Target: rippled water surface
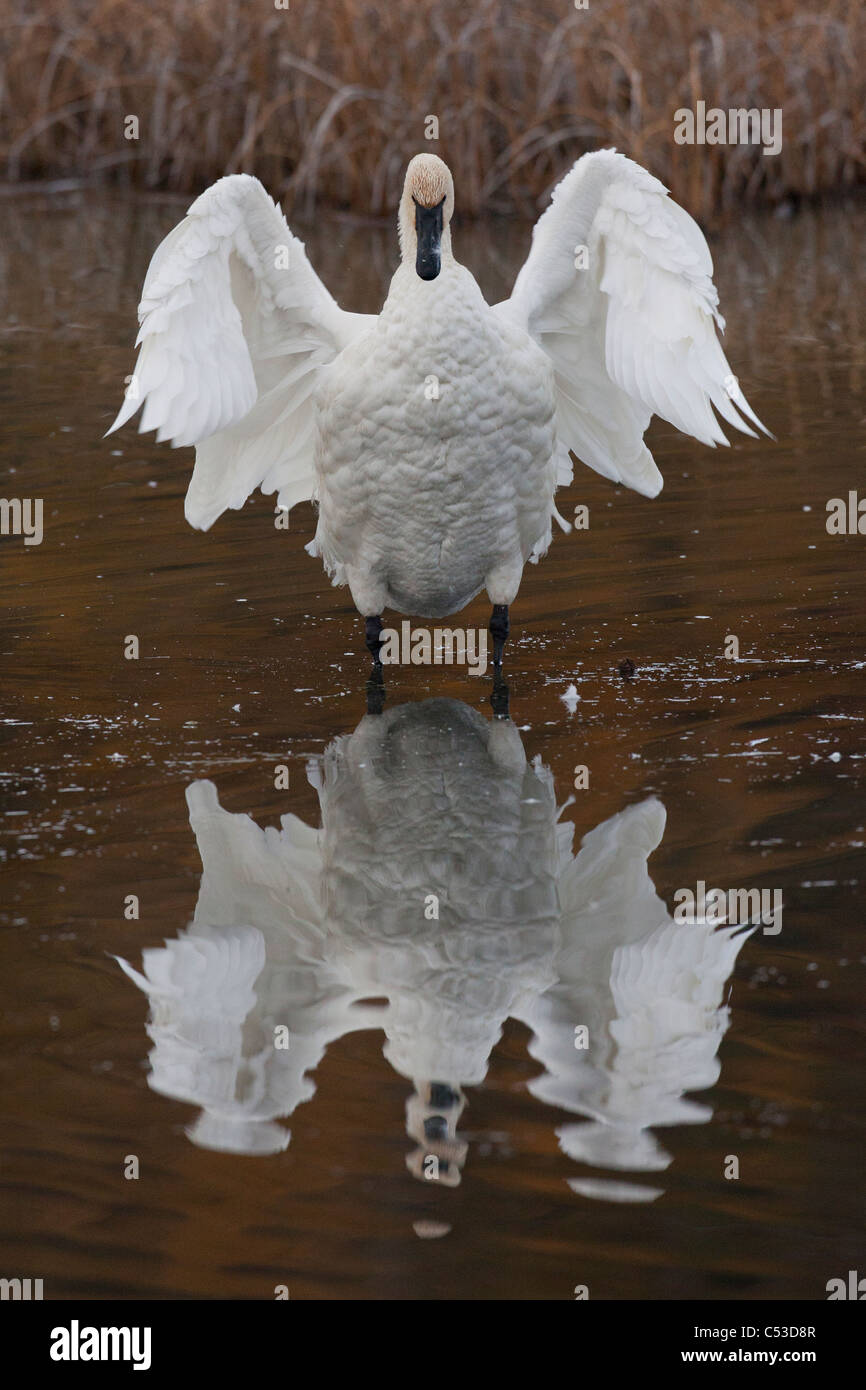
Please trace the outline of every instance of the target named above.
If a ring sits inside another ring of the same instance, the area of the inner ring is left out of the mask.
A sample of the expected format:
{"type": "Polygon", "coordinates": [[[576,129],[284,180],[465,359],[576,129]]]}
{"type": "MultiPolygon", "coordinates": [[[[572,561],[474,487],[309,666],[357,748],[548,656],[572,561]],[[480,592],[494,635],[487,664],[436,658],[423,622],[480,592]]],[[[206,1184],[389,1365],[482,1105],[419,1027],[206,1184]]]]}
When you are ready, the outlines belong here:
{"type": "MultiPolygon", "coordinates": [[[[580,469],[559,510],[589,506],[590,529],[557,537],[546,560],[525,572],[507,655],[512,720],[492,720],[488,680],[445,666],[397,669],[382,714],[366,714],[364,633],[348,599],[302,550],[314,527],[311,507],[297,508],[288,534],[273,527],[273,500],[259,496],[204,535],[185,526],[182,504],[192,458],[126,430],[103,441],[133,359],[134,309],[149,254],[183,205],[73,195],[0,200],[0,368],[3,495],[45,498],[44,543],[2,537],[3,1069],[0,1181],[4,1273],[44,1278],[46,1297],[148,1297],[311,1298],[571,1298],[580,1284],[595,1298],[824,1298],[826,1281],[861,1265],[862,1076],[864,771],[864,537],[827,535],[825,505],[863,482],[863,210],[732,224],[713,244],[732,367],[777,438],[710,452],[656,422],[651,441],[666,484],[652,503],[580,469]],[[780,931],[736,932],[673,920],[679,892],[698,883],[781,894],[780,931]],[[140,639],[140,660],[123,659],[128,635],[140,639]]],[[[325,219],[305,233],[311,259],[346,308],[376,310],[395,262],[391,230],[325,219]]],[[[529,241],[528,226],[458,228],[455,246],[491,300],[504,296],[529,241]]],[[[481,598],[461,621],[484,627],[489,611],[481,598]]]]}

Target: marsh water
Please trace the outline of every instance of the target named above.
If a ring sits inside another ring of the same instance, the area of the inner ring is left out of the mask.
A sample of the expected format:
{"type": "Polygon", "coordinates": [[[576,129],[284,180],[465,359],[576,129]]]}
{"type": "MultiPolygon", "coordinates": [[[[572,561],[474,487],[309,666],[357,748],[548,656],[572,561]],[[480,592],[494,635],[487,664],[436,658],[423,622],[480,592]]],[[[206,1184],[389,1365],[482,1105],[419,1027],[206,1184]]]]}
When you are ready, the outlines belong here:
{"type": "MultiPolygon", "coordinates": [[[[589,507],[589,528],[556,537],[547,558],[526,570],[506,655],[511,720],[493,720],[489,680],[457,666],[391,667],[384,711],[368,715],[362,623],[303,548],[314,531],[312,506],[297,507],[285,532],[260,494],[203,535],[182,518],[191,456],[127,429],[103,440],[134,359],[135,307],[149,256],[184,204],[71,192],[0,199],[2,495],[44,499],[44,539],[2,536],[2,1103],[0,1185],[3,1274],[43,1278],[46,1298],[269,1298],[283,1285],[292,1299],[572,1299],[580,1285],[595,1299],[825,1298],[827,1281],[862,1266],[862,1042],[866,728],[864,535],[828,535],[826,503],[865,486],[863,207],[734,221],[712,241],[732,368],[776,438],[709,451],[655,421],[650,439],[666,488],[650,502],[580,468],[558,508],[589,507]],[[763,891],[784,906],[753,931],[677,921],[675,907],[700,886],[763,891]]],[[[377,310],[396,260],[392,229],[324,217],[302,231],[313,263],[345,308],[377,310]]],[[[457,226],[454,246],[491,301],[505,296],[530,240],[526,224],[457,226]]],[[[490,613],[482,597],[459,621],[484,628],[490,613]]]]}

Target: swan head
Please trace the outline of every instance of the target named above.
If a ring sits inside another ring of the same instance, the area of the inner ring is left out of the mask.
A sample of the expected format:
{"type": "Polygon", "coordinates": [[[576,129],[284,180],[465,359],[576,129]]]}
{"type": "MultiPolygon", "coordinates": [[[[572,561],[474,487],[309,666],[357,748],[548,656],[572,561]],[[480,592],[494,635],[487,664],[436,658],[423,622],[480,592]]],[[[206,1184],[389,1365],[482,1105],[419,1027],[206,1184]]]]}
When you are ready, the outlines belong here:
{"type": "Polygon", "coordinates": [[[399,210],[399,236],[403,260],[414,260],[416,273],[422,280],[433,280],[439,275],[443,257],[451,259],[450,222],[454,205],[454,187],[451,173],[444,161],[434,154],[424,153],[415,156],[408,165],[399,210]]]}

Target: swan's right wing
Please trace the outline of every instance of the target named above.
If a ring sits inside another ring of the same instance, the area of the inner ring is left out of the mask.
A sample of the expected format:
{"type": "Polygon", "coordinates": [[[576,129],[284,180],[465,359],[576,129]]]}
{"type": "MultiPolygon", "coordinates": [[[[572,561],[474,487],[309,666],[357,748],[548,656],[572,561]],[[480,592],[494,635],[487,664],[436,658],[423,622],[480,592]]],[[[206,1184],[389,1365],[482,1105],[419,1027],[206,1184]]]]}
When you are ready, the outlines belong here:
{"type": "Polygon", "coordinates": [[[286,508],[314,494],[312,393],[320,370],[376,320],[373,316],[346,313],[338,307],[310,265],[303,247],[258,179],[242,174],[220,179],[193,203],[186,218],[164,239],[151,260],[139,307],[141,353],[113,430],[125,423],[143,403],[140,430],[156,429],[158,439],[196,447],[196,462],[184,509],[194,527],[208,529],[224,510],[241,508],[255,487],[279,494],[279,505],[286,508]]]}
{"type": "Polygon", "coordinates": [[[321,905],[322,859],[318,833],[291,814],[283,815],[280,827],[259,828],[249,816],[225,812],[210,781],[196,781],[186,789],[191,821],[204,869],[193,923],[162,947],[143,950],[141,972],[118,957],[121,968],[150,999],[148,1031],[153,1043],[149,1084],[153,1090],[202,1107],[202,1113],[187,1134],[195,1143],[213,1149],[247,1153],[275,1153],[285,1148],[291,1135],[277,1120],[288,1116],[315,1092],[313,1075],[331,1041],[353,1031],[377,1026],[378,1012],[362,1005],[329,960],[328,924],[321,905]]]}

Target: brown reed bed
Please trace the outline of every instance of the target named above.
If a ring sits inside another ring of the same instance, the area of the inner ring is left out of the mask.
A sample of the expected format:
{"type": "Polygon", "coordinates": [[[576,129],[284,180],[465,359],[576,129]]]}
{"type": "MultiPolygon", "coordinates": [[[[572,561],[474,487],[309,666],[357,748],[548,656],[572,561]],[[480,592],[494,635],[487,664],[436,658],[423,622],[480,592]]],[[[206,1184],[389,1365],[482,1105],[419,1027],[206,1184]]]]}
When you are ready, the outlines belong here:
{"type": "Polygon", "coordinates": [[[253,171],[287,207],[309,214],[319,202],[378,217],[393,208],[406,160],[421,148],[439,152],[455,171],[461,212],[534,211],[555,180],[586,149],[614,145],[656,173],[694,214],[707,222],[741,204],[834,193],[866,183],[866,8],[856,0],[651,0],[591,0],[584,11],[569,0],[288,0],[288,10],[265,0],[9,0],[0,23],[0,179],[73,178],[194,193],[225,172],[253,171]],[[687,146],[674,143],[674,111],[702,100],[709,106],[782,109],[784,148],[772,158],[753,146],[687,146]],[[124,138],[126,117],[138,117],[139,139],[124,138]],[[425,140],[425,120],[438,118],[439,141],[425,140]]]}

